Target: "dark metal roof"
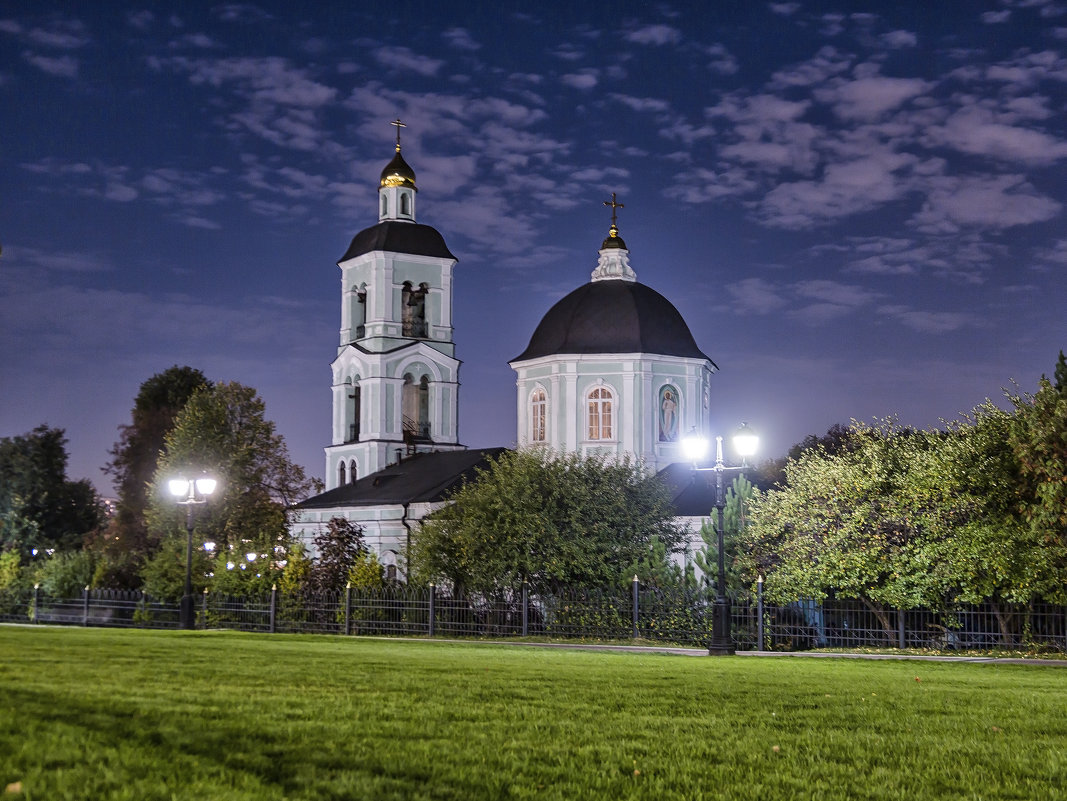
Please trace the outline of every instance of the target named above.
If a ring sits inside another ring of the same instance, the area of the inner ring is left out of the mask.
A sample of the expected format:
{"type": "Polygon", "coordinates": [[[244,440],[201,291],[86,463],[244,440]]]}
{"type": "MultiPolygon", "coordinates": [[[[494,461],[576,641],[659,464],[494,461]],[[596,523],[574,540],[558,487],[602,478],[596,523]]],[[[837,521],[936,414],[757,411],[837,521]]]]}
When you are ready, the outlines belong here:
{"type": "Polygon", "coordinates": [[[429,226],[410,222],[387,220],[363,230],[354,237],[347,251],[338,263],[375,251],[383,251],[455,259],[445,243],[443,236],[435,229],[429,226]]]}
{"type": "Polygon", "coordinates": [[[506,451],[505,447],[416,454],[357,481],[314,496],[298,504],[297,509],[325,509],[339,507],[379,506],[442,501],[450,491],[462,482],[473,478],[477,468],[487,468],[490,461],[506,451]]]}
{"type": "Polygon", "coordinates": [[[665,483],[671,496],[675,517],[711,517],[715,510],[716,491],[714,485],[714,477],[711,473],[695,471],[690,463],[682,462],[672,464],[660,471],[656,476],[665,483]]]}
{"type": "Polygon", "coordinates": [[[585,284],[558,301],[544,316],[535,331],[526,350],[511,361],[521,361],[556,354],[630,353],[644,353],[711,360],[698,347],[687,325],[679,312],[664,296],[641,283],[621,280],[601,280],[585,284]]]}

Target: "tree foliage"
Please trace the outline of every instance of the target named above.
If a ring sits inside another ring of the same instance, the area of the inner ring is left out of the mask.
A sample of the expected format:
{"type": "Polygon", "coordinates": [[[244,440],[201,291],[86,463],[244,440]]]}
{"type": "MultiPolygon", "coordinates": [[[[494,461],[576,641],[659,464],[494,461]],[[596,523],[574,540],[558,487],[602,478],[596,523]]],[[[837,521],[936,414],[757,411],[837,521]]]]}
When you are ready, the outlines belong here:
{"type": "Polygon", "coordinates": [[[414,535],[408,563],[416,580],[448,582],[456,588],[482,592],[519,591],[524,580],[535,590],[578,586],[603,587],[629,582],[632,567],[652,558],[656,541],[665,556],[676,550],[683,536],[673,523],[669,495],[660,481],[645,475],[640,465],[627,460],[613,461],[605,457],[555,453],[541,448],[505,452],[452,495],[451,503],[426,518],[414,535]]]}
{"type": "MultiPolygon", "coordinates": [[[[724,496],[724,563],[727,592],[736,596],[745,586],[745,577],[739,568],[742,544],[742,534],[747,525],[753,498],[760,493],[745,474],[736,476],[724,496]]],[[[701,584],[710,591],[716,584],[718,572],[718,551],[717,510],[711,510],[712,517],[702,522],[700,534],[704,545],[693,555],[696,566],[702,573],[701,584]]]]}
{"type": "Polygon", "coordinates": [[[343,518],[335,517],[329,520],[325,529],[320,530],[313,539],[315,556],[307,581],[307,588],[313,592],[338,592],[344,589],[350,573],[367,551],[362,534],[362,528],[343,518]]]}
{"type": "Polygon", "coordinates": [[[195,510],[196,542],[215,542],[214,588],[232,592],[268,590],[279,574],[278,561],[283,561],[290,545],[289,524],[292,504],[320,488],[317,481],[307,477],[302,467],[291,462],[285,442],[265,416],[265,405],[254,389],[235,383],[220,383],[198,389],[179,413],[165,441],[165,452],[160,458],[150,492],[150,504],[147,515],[150,529],[160,536],[175,536],[184,541],[185,507],[178,507],[166,491],[166,480],[178,474],[192,479],[206,472],[220,482],[212,498],[195,510]]]}
{"type": "Polygon", "coordinates": [[[134,402],[130,424],[121,426],[119,439],[110,451],[111,459],[103,468],[114,480],[118,498],[116,513],[101,536],[92,545],[104,557],[99,563],[97,581],[113,587],[136,586],[139,580],[138,573],[144,561],[158,547],[158,543],[149,540],[145,513],[148,505],[148,490],[175,419],[195,392],[210,385],[202,372],[190,367],[174,366],[143,381],[134,402]]]}
{"type": "Polygon", "coordinates": [[[71,481],[66,478],[67,456],[64,430],[41,425],[28,434],[0,439],[0,550],[17,550],[23,562],[29,561],[33,551],[80,549],[86,536],[100,525],[103,519],[102,507],[93,486],[87,480],[71,481]]]}
{"type": "Polygon", "coordinates": [[[1019,424],[1018,416],[987,402],[943,431],[914,431],[885,420],[875,427],[853,422],[848,448],[832,454],[821,448],[807,449],[786,466],[787,484],[753,500],[752,523],[745,533],[745,569],[750,579],[760,572],[766,574],[766,591],[774,600],[821,599],[830,594],[865,599],[878,609],[935,606],[954,601],[1026,602],[1040,595],[1051,601],[1064,598],[1057,579],[1060,556],[1021,522],[1020,509],[1027,506],[1028,489],[1009,435],[1019,424]]]}

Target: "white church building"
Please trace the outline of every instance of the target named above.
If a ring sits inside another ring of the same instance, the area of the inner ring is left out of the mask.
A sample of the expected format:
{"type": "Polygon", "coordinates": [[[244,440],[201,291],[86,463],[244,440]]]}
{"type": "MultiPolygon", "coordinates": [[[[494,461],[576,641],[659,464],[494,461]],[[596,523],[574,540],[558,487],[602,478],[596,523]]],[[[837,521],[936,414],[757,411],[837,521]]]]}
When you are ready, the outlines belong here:
{"type": "MultiPolygon", "coordinates": [[[[366,542],[393,576],[420,518],[443,505],[449,492],[505,448],[468,449],[458,441],[459,367],[453,339],[453,269],[457,262],[439,231],[416,221],[416,175],[400,153],[399,120],[395,155],[380,175],[378,223],[357,233],[341,260],[341,326],[337,353],[332,364],[332,439],[326,449],[326,491],[297,505],[293,533],[308,544],[333,516],[361,525],[366,542]]],[[[680,450],[684,432],[708,430],[713,362],[699,348],[682,316],[665,297],[637,280],[626,245],[618,232],[615,196],[611,196],[612,224],[590,280],[551,306],[535,330],[526,349],[509,363],[517,375],[517,441],[521,447],[543,445],[560,451],[630,456],[662,475],[672,490],[678,515],[687,522],[699,547],[699,516],[709,514],[712,502],[680,450]]]]}

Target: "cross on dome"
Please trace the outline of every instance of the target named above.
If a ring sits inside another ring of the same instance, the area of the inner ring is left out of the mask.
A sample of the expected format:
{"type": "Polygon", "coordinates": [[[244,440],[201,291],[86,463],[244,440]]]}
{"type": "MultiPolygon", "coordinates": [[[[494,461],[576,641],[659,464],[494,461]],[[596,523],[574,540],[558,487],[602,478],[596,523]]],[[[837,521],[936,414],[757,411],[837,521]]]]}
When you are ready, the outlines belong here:
{"type": "Polygon", "coordinates": [[[617,248],[626,249],[626,245],[618,234],[617,221],[617,208],[625,208],[625,204],[618,203],[616,192],[611,192],[611,201],[603,201],[603,205],[612,207],[612,223],[609,230],[609,234],[602,244],[601,249],[612,248],[617,248]]]}
{"type": "Polygon", "coordinates": [[[395,120],[390,122],[390,124],[396,127],[396,141],[395,148],[397,153],[401,152],[400,133],[400,129],[408,126],[398,118],[395,120]]]}

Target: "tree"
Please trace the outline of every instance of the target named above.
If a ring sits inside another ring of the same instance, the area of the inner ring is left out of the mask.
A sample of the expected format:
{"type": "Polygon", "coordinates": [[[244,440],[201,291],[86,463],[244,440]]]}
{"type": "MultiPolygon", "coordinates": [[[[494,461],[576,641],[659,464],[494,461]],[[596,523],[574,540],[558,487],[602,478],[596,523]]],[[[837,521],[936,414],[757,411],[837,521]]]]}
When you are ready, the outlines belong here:
{"type": "MultiPolygon", "coordinates": [[[[1067,437],[1067,365],[1061,350],[1055,373],[1055,384],[1042,376],[1037,393],[1032,395],[1008,395],[1017,409],[1009,437],[1011,447],[1019,462],[1020,473],[1026,482],[1026,493],[1019,498],[1018,507],[1027,528],[1032,536],[1059,559],[1060,573],[1067,568],[1067,560],[1062,556],[1067,548],[1067,437]]],[[[1057,583],[1055,592],[1051,587],[1042,591],[1058,602],[1066,600],[1062,586],[1057,583]]]]}
{"type": "MultiPolygon", "coordinates": [[[[725,564],[727,593],[738,594],[747,582],[739,566],[742,531],[746,528],[752,500],[759,492],[745,474],[735,476],[730,487],[726,489],[724,500],[724,534],[725,564]]],[[[718,570],[717,564],[718,554],[717,510],[710,510],[714,518],[703,521],[701,528],[702,547],[695,553],[694,560],[702,575],[702,585],[710,590],[717,580],[718,570]]]]}
{"type": "Polygon", "coordinates": [[[278,561],[285,561],[290,542],[289,526],[292,504],[320,488],[320,482],[308,478],[302,468],[291,461],[283,438],[277,434],[273,423],[265,419],[265,405],[254,389],[234,382],[202,387],[192,396],[175,419],[174,427],[165,439],[165,452],[160,458],[150,491],[149,522],[150,532],[185,540],[185,508],[179,508],[165,490],[166,481],[179,473],[191,478],[207,472],[220,482],[210,501],[194,511],[198,539],[215,542],[214,588],[239,592],[268,590],[279,573],[278,561]]]}
{"type": "Polygon", "coordinates": [[[1018,463],[1009,443],[1013,415],[987,402],[943,431],[911,431],[887,421],[876,427],[853,424],[852,447],[833,456],[814,448],[787,466],[788,485],[753,500],[752,524],[745,534],[748,573],[764,572],[767,592],[774,600],[821,599],[831,594],[865,600],[887,629],[891,628],[886,610],[988,600],[997,605],[1026,602],[1044,592],[1052,592],[1056,577],[1054,554],[1021,526],[1015,503],[1025,494],[1018,463]]]}
{"type": "Polygon", "coordinates": [[[613,461],[603,456],[559,455],[541,447],[504,453],[451,495],[451,503],[426,518],[414,536],[408,562],[417,581],[448,581],[454,589],[490,593],[520,592],[524,579],[536,591],[578,586],[603,587],[629,583],[629,568],[650,556],[657,538],[667,555],[677,549],[683,534],[675,527],[668,491],[658,479],[646,476],[641,466],[628,460],[613,461]]]}
{"type": "Polygon", "coordinates": [[[87,480],[71,481],[66,478],[67,457],[65,430],[41,425],[28,434],[0,439],[0,550],[17,550],[23,562],[28,561],[34,550],[80,550],[86,536],[103,522],[103,511],[95,490],[87,480]]]}
{"type": "Polygon", "coordinates": [[[338,592],[344,589],[350,573],[367,551],[362,534],[362,528],[343,518],[335,517],[329,520],[325,529],[318,532],[314,539],[315,556],[308,578],[307,585],[310,591],[318,593],[338,592]]]}
{"type": "Polygon", "coordinates": [[[148,505],[148,490],[175,419],[195,392],[210,385],[200,370],[176,365],[143,381],[135,399],[131,415],[131,424],[120,426],[120,437],[110,452],[111,458],[103,470],[113,478],[118,496],[116,513],[100,536],[91,545],[103,558],[97,564],[96,585],[115,587],[135,587],[139,581],[139,572],[146,558],[158,548],[159,543],[150,541],[145,513],[148,505]]]}

